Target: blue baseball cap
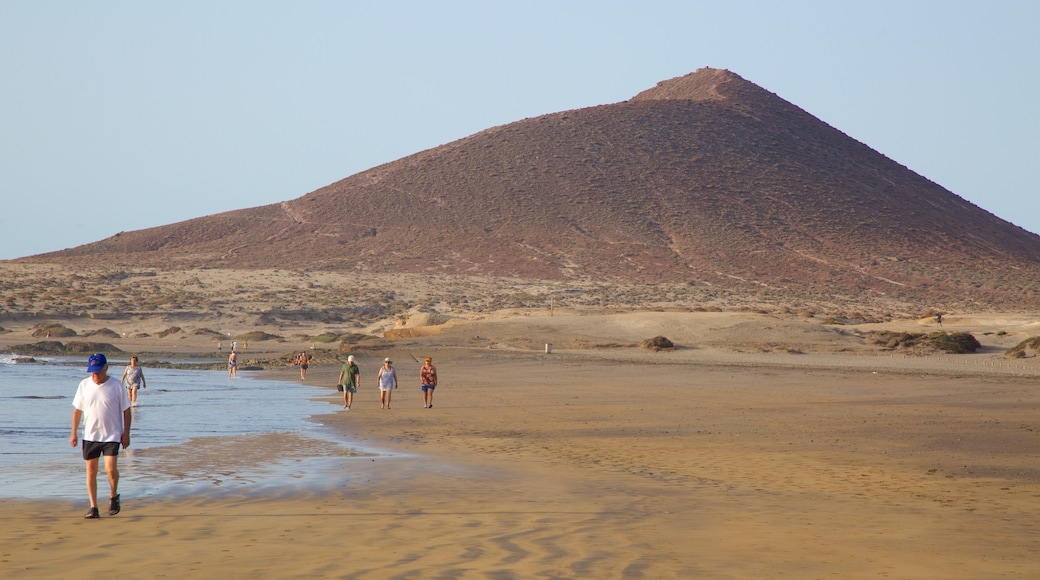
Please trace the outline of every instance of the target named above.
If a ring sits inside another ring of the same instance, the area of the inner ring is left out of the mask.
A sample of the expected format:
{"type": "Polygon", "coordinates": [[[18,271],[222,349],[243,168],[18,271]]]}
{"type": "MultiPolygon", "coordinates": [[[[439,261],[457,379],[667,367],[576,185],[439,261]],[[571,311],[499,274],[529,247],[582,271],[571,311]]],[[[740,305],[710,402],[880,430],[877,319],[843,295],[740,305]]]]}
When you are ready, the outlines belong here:
{"type": "Polygon", "coordinates": [[[103,371],[108,362],[104,354],[98,353],[89,357],[87,371],[89,373],[94,373],[103,371]]]}

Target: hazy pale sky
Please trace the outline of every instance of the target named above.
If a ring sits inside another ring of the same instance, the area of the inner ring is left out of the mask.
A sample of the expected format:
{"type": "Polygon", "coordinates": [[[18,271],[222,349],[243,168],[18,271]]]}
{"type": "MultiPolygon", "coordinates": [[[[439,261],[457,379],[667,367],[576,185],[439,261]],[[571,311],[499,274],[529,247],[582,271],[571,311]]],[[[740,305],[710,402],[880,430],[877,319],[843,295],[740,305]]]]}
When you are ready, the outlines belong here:
{"type": "Polygon", "coordinates": [[[988,211],[1032,232],[1040,232],[1040,34],[1040,2],[1026,1],[663,1],[307,1],[219,0],[170,2],[14,0],[0,2],[0,254],[2,260],[73,247],[128,231],[292,199],[360,171],[500,125],[543,114],[622,101],[660,82],[707,66],[731,70],[988,211]]]}

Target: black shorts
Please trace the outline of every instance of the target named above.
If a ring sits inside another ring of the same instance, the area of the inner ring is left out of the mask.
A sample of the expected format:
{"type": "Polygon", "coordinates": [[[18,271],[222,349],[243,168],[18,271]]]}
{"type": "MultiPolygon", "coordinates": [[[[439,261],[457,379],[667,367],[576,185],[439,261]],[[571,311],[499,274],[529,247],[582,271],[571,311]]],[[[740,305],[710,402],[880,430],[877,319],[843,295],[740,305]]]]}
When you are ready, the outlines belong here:
{"type": "Polygon", "coordinates": [[[118,456],[120,447],[120,442],[97,442],[82,440],[82,452],[84,460],[98,459],[101,455],[110,456],[118,456]]]}

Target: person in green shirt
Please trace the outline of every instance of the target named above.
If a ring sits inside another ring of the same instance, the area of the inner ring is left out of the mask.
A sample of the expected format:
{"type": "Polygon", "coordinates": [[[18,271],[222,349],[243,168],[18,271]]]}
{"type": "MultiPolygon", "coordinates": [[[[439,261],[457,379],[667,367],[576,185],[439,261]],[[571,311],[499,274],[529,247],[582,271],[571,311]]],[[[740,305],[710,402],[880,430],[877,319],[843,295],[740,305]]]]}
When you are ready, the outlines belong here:
{"type": "Polygon", "coordinates": [[[350,410],[354,393],[356,393],[358,384],[360,383],[360,372],[359,367],[355,364],[353,355],[350,355],[341,370],[338,381],[340,385],[344,386],[343,392],[344,398],[344,410],[350,410]]]}

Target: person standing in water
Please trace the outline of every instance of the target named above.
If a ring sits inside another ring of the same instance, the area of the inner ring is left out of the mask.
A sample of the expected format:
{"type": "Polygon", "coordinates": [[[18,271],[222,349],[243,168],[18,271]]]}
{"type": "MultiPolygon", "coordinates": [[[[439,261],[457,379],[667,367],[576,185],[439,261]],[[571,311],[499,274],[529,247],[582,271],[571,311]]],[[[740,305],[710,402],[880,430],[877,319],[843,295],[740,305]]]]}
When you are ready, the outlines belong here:
{"type": "Polygon", "coordinates": [[[87,371],[91,376],[80,382],[73,399],[72,430],[69,441],[71,447],[76,447],[80,441],[78,434],[81,420],[83,421],[82,455],[86,465],[86,483],[91,507],[85,515],[86,520],[100,518],[97,501],[97,476],[99,469],[99,459],[103,455],[110,491],[109,515],[117,515],[121,510],[120,496],[118,492],[119,475],[117,461],[120,445],[124,450],[130,446],[131,408],[129,397],[121,382],[107,374],[108,364],[104,354],[98,353],[89,357],[87,371]]]}
{"type": "Polygon", "coordinates": [[[397,386],[396,370],[392,367],[392,362],[390,358],[384,358],[384,364],[380,369],[377,375],[377,382],[380,392],[381,408],[390,409],[391,398],[393,389],[397,386]]]}
{"type": "Polygon", "coordinates": [[[125,369],[120,380],[127,388],[132,407],[137,407],[137,401],[138,389],[146,388],[146,383],[142,368],[138,363],[138,357],[135,355],[130,358],[130,363],[125,369]]]}
{"type": "Polygon", "coordinates": [[[424,408],[432,408],[433,393],[437,385],[437,373],[436,369],[432,363],[432,357],[426,357],[423,365],[420,370],[420,375],[421,389],[423,394],[424,408]]]}
{"type": "Polygon", "coordinates": [[[233,350],[229,356],[228,363],[229,378],[237,378],[237,353],[233,350]]]}

